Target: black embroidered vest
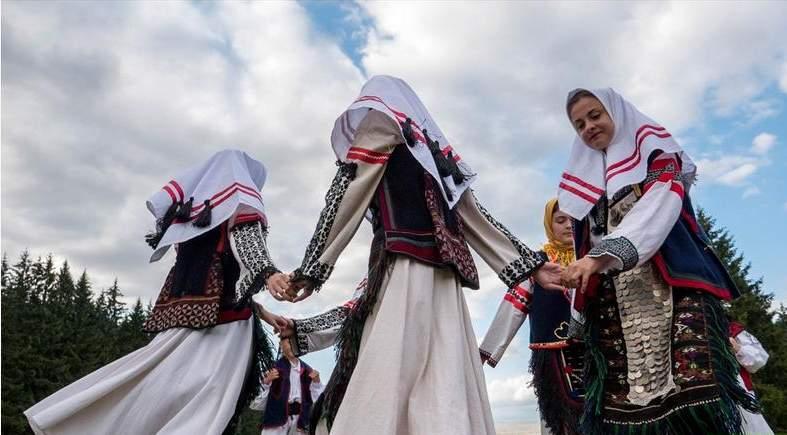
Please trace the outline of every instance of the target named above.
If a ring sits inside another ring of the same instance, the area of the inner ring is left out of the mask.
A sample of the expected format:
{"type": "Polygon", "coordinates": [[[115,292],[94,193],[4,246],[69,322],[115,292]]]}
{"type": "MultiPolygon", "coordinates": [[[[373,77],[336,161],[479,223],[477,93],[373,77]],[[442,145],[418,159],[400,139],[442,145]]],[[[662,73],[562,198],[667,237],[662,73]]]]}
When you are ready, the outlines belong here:
{"type": "Polygon", "coordinates": [[[475,289],[479,286],[477,271],[463,234],[462,220],[453,210],[449,209],[443,198],[436,181],[429,175],[406,148],[407,144],[401,144],[395,148],[390,157],[383,178],[378,187],[370,207],[373,213],[373,226],[376,233],[382,232],[385,240],[385,249],[389,252],[405,255],[436,266],[453,268],[463,286],[475,289]]]}

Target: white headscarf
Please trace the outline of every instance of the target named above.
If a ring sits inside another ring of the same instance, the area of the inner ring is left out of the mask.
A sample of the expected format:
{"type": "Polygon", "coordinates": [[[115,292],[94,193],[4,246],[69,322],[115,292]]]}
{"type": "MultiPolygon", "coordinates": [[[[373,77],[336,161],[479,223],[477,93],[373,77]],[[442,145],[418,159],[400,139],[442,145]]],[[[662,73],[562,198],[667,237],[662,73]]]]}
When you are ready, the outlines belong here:
{"type": "Polygon", "coordinates": [[[186,203],[193,197],[193,203],[189,219],[176,219],[164,232],[150,260],[152,262],[159,260],[166,252],[170,245],[187,241],[209,231],[229,219],[235,221],[261,218],[266,220],[262,198],[260,192],[266,180],[266,170],[264,165],[240,150],[224,150],[217,153],[204,163],[181,173],[165,185],[146,202],[148,209],[159,222],[173,203],[186,203]],[[192,224],[205,206],[205,200],[209,200],[211,211],[210,225],[201,228],[192,224]]]}
{"type": "Polygon", "coordinates": [[[389,116],[401,128],[407,117],[411,119],[413,134],[416,144],[408,148],[417,161],[437,180],[441,180],[433,157],[426,144],[423,133],[425,129],[430,139],[438,141],[444,155],[451,155],[465,176],[465,181],[457,186],[451,177],[441,178],[450,192],[450,201],[442,183],[438,183],[444,198],[451,209],[458,201],[461,195],[472,183],[476,177],[469,166],[461,159],[419,98],[406,82],[396,77],[382,75],[373,77],[362,87],[360,95],[336,121],[331,136],[332,145],[338,160],[345,162],[352,159],[372,159],[385,157],[373,155],[366,150],[354,151],[352,147],[356,129],[368,113],[368,109],[377,110],[389,116]]]}
{"type": "MultiPolygon", "coordinates": [[[[684,184],[687,192],[693,182],[696,171],[696,165],[666,129],[639,111],[629,102],[611,88],[589,90],[602,103],[615,125],[614,136],[605,151],[599,151],[587,146],[578,134],[575,139],[572,148],[569,162],[562,176],[558,191],[558,201],[562,210],[576,219],[583,219],[604,193],[610,198],[623,187],[642,182],[647,174],[648,158],[656,149],[668,153],[676,153],[681,160],[684,184]]],[[[569,100],[583,89],[575,89],[568,94],[569,100]]]]}

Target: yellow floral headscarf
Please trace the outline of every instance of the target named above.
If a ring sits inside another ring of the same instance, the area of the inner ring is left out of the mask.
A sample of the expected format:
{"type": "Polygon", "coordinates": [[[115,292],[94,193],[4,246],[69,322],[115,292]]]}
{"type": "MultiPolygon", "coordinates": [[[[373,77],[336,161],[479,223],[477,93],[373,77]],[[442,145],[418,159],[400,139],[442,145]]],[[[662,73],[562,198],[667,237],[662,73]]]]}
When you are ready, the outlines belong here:
{"type": "Polygon", "coordinates": [[[544,225],[547,241],[543,246],[543,248],[550,260],[563,266],[567,266],[574,261],[575,257],[573,246],[564,244],[558,241],[552,229],[552,217],[558,206],[557,198],[552,198],[545,204],[544,225]]]}

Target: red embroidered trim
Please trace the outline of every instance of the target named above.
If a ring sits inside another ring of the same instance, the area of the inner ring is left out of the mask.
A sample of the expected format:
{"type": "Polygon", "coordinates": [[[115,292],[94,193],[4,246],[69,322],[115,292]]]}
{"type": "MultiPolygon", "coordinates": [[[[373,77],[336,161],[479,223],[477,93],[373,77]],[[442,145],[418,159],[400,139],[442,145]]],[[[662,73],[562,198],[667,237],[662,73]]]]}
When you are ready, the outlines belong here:
{"type": "Polygon", "coordinates": [[[670,275],[665,262],[660,252],[658,253],[651,258],[659,270],[663,278],[669,285],[677,287],[684,287],[697,289],[705,291],[723,300],[731,300],[732,298],[729,290],[712,285],[706,282],[695,280],[679,278],[675,278],[670,275]]]}
{"type": "Polygon", "coordinates": [[[232,309],[228,310],[220,311],[219,314],[217,324],[222,324],[240,320],[245,320],[250,318],[252,313],[252,309],[248,307],[238,311],[232,309]]]}
{"type": "Polygon", "coordinates": [[[562,340],[562,341],[546,343],[531,343],[528,347],[532,350],[543,350],[547,349],[548,350],[561,349],[565,348],[569,346],[568,342],[566,340],[562,340]]]}

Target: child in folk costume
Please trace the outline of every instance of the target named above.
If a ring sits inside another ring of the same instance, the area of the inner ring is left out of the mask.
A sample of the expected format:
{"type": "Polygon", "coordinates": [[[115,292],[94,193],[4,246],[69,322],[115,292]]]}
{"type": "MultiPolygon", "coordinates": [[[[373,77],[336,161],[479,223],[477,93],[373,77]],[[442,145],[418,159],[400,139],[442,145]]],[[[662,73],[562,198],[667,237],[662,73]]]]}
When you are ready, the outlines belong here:
{"type": "MultiPolygon", "coordinates": [[[[216,154],[206,162],[175,177],[148,200],[147,207],[157,220],[157,232],[146,238],[155,251],[150,261],[158,261],[172,245],[176,245],[176,261],[169,273],[144,329],[156,335],[148,345],[76,381],[41,401],[25,412],[35,434],[218,434],[231,431],[237,415],[247,406],[259,388],[260,370],[271,366],[273,357],[270,345],[252,311],[252,294],[268,287],[282,291],[288,287],[288,277],[280,273],[271,260],[266,244],[267,224],[261,194],[266,174],[264,166],[241,151],[225,150],[216,154]]],[[[260,310],[270,324],[275,324],[270,313],[260,310]]]]}
{"type": "Polygon", "coordinates": [[[494,430],[482,369],[462,287],[478,288],[478,275],[468,247],[468,242],[497,273],[506,285],[512,288],[533,274],[540,282],[558,288],[560,266],[546,262],[545,255],[530,250],[480,206],[468,188],[476,176],[448,143],[417,95],[403,80],[379,75],[366,82],[358,99],[336,121],[331,140],[338,159],[339,170],[326,197],[326,204],[302,264],[292,278],[293,288],[305,291],[299,299],[318,289],[328,278],[337,259],[368,212],[374,232],[369,265],[367,289],[351,309],[338,335],[338,361],[324,393],[323,409],[314,408],[324,418],[317,432],[332,431],[338,434],[493,434],[494,430]]]}
{"type": "Polygon", "coordinates": [[[727,323],[720,301],[736,297],[739,293],[696,220],[688,193],[695,174],[695,165],[665,128],[651,120],[610,88],[591,91],[577,90],[569,94],[566,111],[577,134],[567,169],[562,176],[558,196],[561,209],[578,221],[574,229],[575,248],[578,260],[567,267],[563,274],[564,285],[579,289],[574,305],[584,311],[586,356],[585,403],[582,432],[589,433],[739,433],[742,425],[738,405],[755,410],[757,405],[736,382],[737,365],[727,339],[727,323]]]}
{"type": "MultiPolygon", "coordinates": [[[[542,422],[542,434],[579,434],[579,422],[582,412],[584,391],[582,378],[584,351],[582,343],[569,335],[569,326],[571,322],[571,290],[561,291],[547,290],[531,280],[509,290],[503,299],[485,337],[480,346],[481,359],[494,368],[530,312],[530,348],[532,352],[530,367],[542,422]]],[[[550,199],[545,206],[544,225],[547,241],[543,248],[551,261],[566,266],[574,261],[572,230],[572,219],[558,208],[557,199],[550,199]]]]}
{"type": "Polygon", "coordinates": [[[264,411],[261,424],[262,430],[262,435],[284,435],[308,432],[310,414],[313,404],[323,391],[324,387],[320,379],[319,373],[297,357],[294,353],[289,340],[281,339],[280,346],[282,356],[264,376],[260,393],[250,406],[253,410],[264,411]]]}
{"type": "MultiPolygon", "coordinates": [[[[748,332],[742,324],[731,320],[729,324],[729,330],[730,342],[734,350],[736,359],[740,365],[740,369],[738,377],[739,384],[745,388],[752,397],[756,397],[751,375],[763,367],[769,359],[769,355],[755,336],[748,332]]],[[[741,408],[743,423],[743,433],[747,435],[773,435],[773,431],[768,424],[761,413],[753,413],[741,408]]]]}

